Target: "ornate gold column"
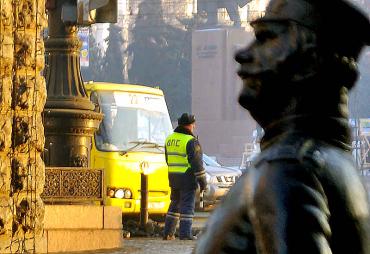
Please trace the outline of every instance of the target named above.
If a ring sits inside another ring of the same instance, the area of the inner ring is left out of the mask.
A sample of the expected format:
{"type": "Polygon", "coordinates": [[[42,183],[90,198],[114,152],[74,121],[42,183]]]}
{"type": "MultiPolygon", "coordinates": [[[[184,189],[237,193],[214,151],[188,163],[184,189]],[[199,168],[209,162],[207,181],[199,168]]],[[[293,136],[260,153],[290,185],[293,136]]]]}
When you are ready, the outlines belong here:
{"type": "Polygon", "coordinates": [[[44,46],[42,38],[42,31],[46,25],[45,4],[44,0],[10,0],[0,2],[0,35],[1,39],[0,50],[0,124],[1,128],[0,143],[0,253],[22,253],[26,252],[35,253],[40,247],[44,209],[40,195],[43,191],[44,179],[44,165],[41,156],[44,146],[44,132],[41,115],[46,99],[46,90],[45,81],[41,73],[44,66],[44,46]]]}
{"type": "Polygon", "coordinates": [[[12,204],[13,200],[10,195],[11,181],[10,177],[11,173],[12,136],[12,129],[13,111],[11,107],[12,99],[12,82],[13,78],[12,73],[14,54],[13,21],[13,10],[12,1],[0,1],[0,73],[0,124],[1,128],[0,137],[0,252],[2,252],[12,244],[10,242],[12,234],[12,222],[13,218],[12,213],[12,204]]]}

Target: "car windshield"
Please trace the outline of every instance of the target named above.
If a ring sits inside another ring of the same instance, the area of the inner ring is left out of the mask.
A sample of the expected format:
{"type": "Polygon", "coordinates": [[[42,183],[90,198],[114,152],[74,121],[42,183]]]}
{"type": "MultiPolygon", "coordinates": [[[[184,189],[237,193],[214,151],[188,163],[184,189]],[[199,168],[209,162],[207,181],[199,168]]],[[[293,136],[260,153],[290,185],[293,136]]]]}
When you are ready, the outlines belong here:
{"type": "Polygon", "coordinates": [[[221,166],[218,162],[207,155],[205,154],[203,154],[203,162],[208,166],[212,166],[219,167],[221,166]]]}
{"type": "Polygon", "coordinates": [[[102,91],[98,93],[100,106],[104,114],[104,118],[95,136],[96,140],[96,145],[99,150],[110,151],[125,151],[134,149],[153,148],[163,147],[167,136],[173,131],[165,101],[163,96],[134,93],[111,91],[102,91]]]}

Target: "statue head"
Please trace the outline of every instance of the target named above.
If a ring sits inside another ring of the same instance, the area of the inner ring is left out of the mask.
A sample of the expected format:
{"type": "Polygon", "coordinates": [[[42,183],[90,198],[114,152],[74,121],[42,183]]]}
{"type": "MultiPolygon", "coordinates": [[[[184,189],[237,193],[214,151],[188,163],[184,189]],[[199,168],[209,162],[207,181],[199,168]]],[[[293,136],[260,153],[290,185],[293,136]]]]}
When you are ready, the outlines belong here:
{"type": "MultiPolygon", "coordinates": [[[[321,103],[326,103],[328,110],[338,111],[338,104],[345,104],[347,91],[352,87],[357,78],[357,67],[356,62],[363,46],[370,44],[370,23],[366,16],[345,0],[271,0],[266,10],[265,16],[251,23],[255,32],[255,40],[246,48],[238,52],[235,57],[236,61],[242,64],[238,73],[243,81],[243,87],[239,99],[240,104],[251,112],[252,116],[263,126],[285,115],[296,114],[309,114],[316,110],[320,112],[321,103]]],[[[346,112],[326,112],[329,114],[340,115],[346,112]]]]}

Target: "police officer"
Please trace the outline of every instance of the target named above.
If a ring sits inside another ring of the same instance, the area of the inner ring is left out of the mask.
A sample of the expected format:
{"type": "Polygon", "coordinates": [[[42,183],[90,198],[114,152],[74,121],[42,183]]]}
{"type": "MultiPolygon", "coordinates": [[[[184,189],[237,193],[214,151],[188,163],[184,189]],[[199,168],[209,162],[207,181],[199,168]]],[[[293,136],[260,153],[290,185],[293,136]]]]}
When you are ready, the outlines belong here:
{"type": "Polygon", "coordinates": [[[200,191],[206,190],[206,182],[205,171],[203,167],[202,154],[201,146],[198,141],[194,136],[193,132],[195,127],[195,116],[184,112],[178,120],[178,126],[171,135],[167,137],[165,146],[166,154],[166,159],[169,170],[169,181],[171,189],[171,202],[166,216],[163,240],[171,240],[175,239],[175,231],[178,220],[180,220],[179,236],[180,240],[194,240],[197,238],[192,235],[192,222],[194,214],[195,200],[196,190],[199,183],[200,191]]]}

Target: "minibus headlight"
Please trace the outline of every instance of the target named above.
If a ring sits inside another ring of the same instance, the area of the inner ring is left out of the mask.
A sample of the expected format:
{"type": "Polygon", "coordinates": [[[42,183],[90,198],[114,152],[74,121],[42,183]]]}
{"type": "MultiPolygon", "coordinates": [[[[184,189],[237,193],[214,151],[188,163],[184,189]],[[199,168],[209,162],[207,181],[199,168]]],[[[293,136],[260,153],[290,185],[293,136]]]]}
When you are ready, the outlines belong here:
{"type": "Polygon", "coordinates": [[[107,196],[112,198],[112,196],[113,198],[115,194],[115,190],[110,188],[108,188],[107,192],[107,196]]]}
{"type": "Polygon", "coordinates": [[[122,188],[108,187],[107,190],[107,196],[111,198],[127,199],[131,199],[133,195],[132,196],[132,191],[130,189],[122,188]]]}
{"type": "Polygon", "coordinates": [[[118,198],[122,199],[124,197],[125,193],[123,189],[117,189],[115,193],[115,198],[118,198]]]}
{"type": "Polygon", "coordinates": [[[124,192],[124,197],[125,199],[129,199],[132,198],[132,192],[128,189],[127,188],[124,192]]]}

